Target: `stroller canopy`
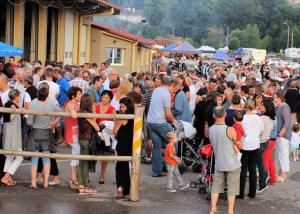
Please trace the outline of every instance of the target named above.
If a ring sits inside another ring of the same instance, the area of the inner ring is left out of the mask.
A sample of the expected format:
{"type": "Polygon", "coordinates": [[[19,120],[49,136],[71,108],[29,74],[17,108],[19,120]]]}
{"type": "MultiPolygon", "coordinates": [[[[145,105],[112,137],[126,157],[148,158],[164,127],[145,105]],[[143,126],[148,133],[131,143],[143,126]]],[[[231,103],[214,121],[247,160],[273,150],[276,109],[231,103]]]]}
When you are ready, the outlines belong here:
{"type": "Polygon", "coordinates": [[[175,126],[176,130],[175,131],[176,136],[178,136],[180,132],[182,132],[183,130],[185,137],[186,137],[190,139],[193,139],[197,132],[195,128],[189,123],[184,121],[178,121],[178,122],[175,126]]]}

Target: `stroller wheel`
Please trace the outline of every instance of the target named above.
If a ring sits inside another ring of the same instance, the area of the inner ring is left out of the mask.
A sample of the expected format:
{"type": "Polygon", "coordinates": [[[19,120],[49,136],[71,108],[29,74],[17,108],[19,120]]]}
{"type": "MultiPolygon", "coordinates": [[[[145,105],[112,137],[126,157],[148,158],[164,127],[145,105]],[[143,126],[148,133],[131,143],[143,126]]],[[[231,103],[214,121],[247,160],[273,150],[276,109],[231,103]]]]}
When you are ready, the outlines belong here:
{"type": "Polygon", "coordinates": [[[192,168],[193,172],[198,173],[200,173],[201,172],[202,164],[198,163],[200,164],[197,163],[193,165],[192,168]]]}
{"type": "Polygon", "coordinates": [[[180,175],[182,175],[184,172],[184,167],[180,166],[179,169],[178,167],[180,175]]]}
{"type": "Polygon", "coordinates": [[[206,187],[202,187],[202,191],[205,195],[206,191],[206,187]]]}
{"type": "Polygon", "coordinates": [[[197,184],[197,182],[193,181],[190,183],[190,187],[192,188],[196,188],[197,184]]]}
{"type": "Polygon", "coordinates": [[[202,192],[202,186],[199,186],[198,189],[198,193],[201,194],[202,192]]]}
{"type": "Polygon", "coordinates": [[[205,197],[206,200],[210,200],[211,199],[210,195],[207,194],[205,197]]]}

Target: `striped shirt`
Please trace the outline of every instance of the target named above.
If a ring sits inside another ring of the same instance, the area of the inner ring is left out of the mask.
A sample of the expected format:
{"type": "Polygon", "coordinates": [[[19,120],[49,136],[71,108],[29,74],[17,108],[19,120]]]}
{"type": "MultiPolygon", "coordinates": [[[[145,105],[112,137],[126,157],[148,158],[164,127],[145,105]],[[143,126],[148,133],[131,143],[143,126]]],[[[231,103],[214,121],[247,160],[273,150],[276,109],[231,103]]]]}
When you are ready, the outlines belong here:
{"type": "Polygon", "coordinates": [[[89,83],[86,81],[80,78],[74,78],[73,80],[69,81],[70,88],[71,87],[73,86],[78,87],[82,89],[82,93],[85,93],[87,89],[88,87],[89,89],[89,83]]]}
{"type": "Polygon", "coordinates": [[[147,91],[143,96],[142,104],[140,105],[145,106],[145,114],[147,117],[149,109],[152,95],[153,91],[152,89],[151,91],[147,91]]]}

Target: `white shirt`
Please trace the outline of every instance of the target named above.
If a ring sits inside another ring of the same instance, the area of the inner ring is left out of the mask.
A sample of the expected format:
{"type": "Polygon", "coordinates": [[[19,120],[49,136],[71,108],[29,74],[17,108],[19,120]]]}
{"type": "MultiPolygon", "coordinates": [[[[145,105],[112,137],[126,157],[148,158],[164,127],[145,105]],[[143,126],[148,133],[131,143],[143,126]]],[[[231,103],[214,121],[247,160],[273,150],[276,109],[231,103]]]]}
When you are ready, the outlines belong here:
{"type": "Polygon", "coordinates": [[[104,90],[110,90],[109,83],[110,85],[110,82],[108,78],[106,78],[103,84],[104,88],[104,90]]]}
{"type": "Polygon", "coordinates": [[[286,76],[290,77],[290,72],[289,71],[285,69],[283,72],[284,76],[286,76]]]}
{"type": "Polygon", "coordinates": [[[190,85],[192,86],[189,86],[190,92],[190,94],[189,107],[192,112],[195,108],[195,104],[196,98],[197,94],[196,96],[197,91],[195,86],[194,85],[190,85]]]}
{"type": "Polygon", "coordinates": [[[255,114],[253,115],[249,115],[245,114],[242,123],[245,131],[244,148],[242,149],[247,150],[254,150],[260,148],[260,132],[263,131],[264,131],[264,124],[262,120],[259,116],[255,114]]]}
{"type": "Polygon", "coordinates": [[[21,95],[19,103],[19,108],[23,108],[25,93],[26,89],[23,84],[19,81],[17,81],[14,86],[14,89],[18,89],[21,93],[21,95]]]}
{"type": "Polygon", "coordinates": [[[39,87],[39,85],[44,82],[48,83],[49,87],[49,95],[55,98],[57,98],[60,92],[59,85],[53,82],[52,82],[46,80],[38,82],[37,87],[38,89],[39,87]]]}
{"type": "Polygon", "coordinates": [[[299,145],[300,141],[300,132],[297,133],[293,132],[292,131],[292,135],[291,139],[290,144],[295,145],[299,145]]]}

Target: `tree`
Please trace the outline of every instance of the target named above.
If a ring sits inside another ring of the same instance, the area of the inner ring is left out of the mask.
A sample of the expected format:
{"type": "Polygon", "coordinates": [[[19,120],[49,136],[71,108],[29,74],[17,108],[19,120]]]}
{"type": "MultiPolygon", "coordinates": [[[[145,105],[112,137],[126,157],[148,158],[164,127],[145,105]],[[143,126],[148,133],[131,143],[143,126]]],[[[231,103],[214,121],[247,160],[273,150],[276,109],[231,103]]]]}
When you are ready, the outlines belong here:
{"type": "Polygon", "coordinates": [[[194,42],[192,38],[184,38],[184,41],[188,41],[190,44],[194,46],[194,42]]]}
{"type": "Polygon", "coordinates": [[[166,1],[164,0],[145,0],[144,3],[143,15],[144,15],[148,23],[155,26],[159,26],[164,18],[165,5],[166,1]]]}
{"type": "Polygon", "coordinates": [[[214,45],[214,48],[218,50],[221,46],[221,42],[219,37],[215,37],[213,47],[214,45]]]}
{"type": "Polygon", "coordinates": [[[231,50],[235,50],[239,48],[240,46],[241,48],[240,44],[240,40],[236,37],[234,37],[230,39],[228,43],[229,43],[228,46],[230,47],[227,47],[231,50]]]}

